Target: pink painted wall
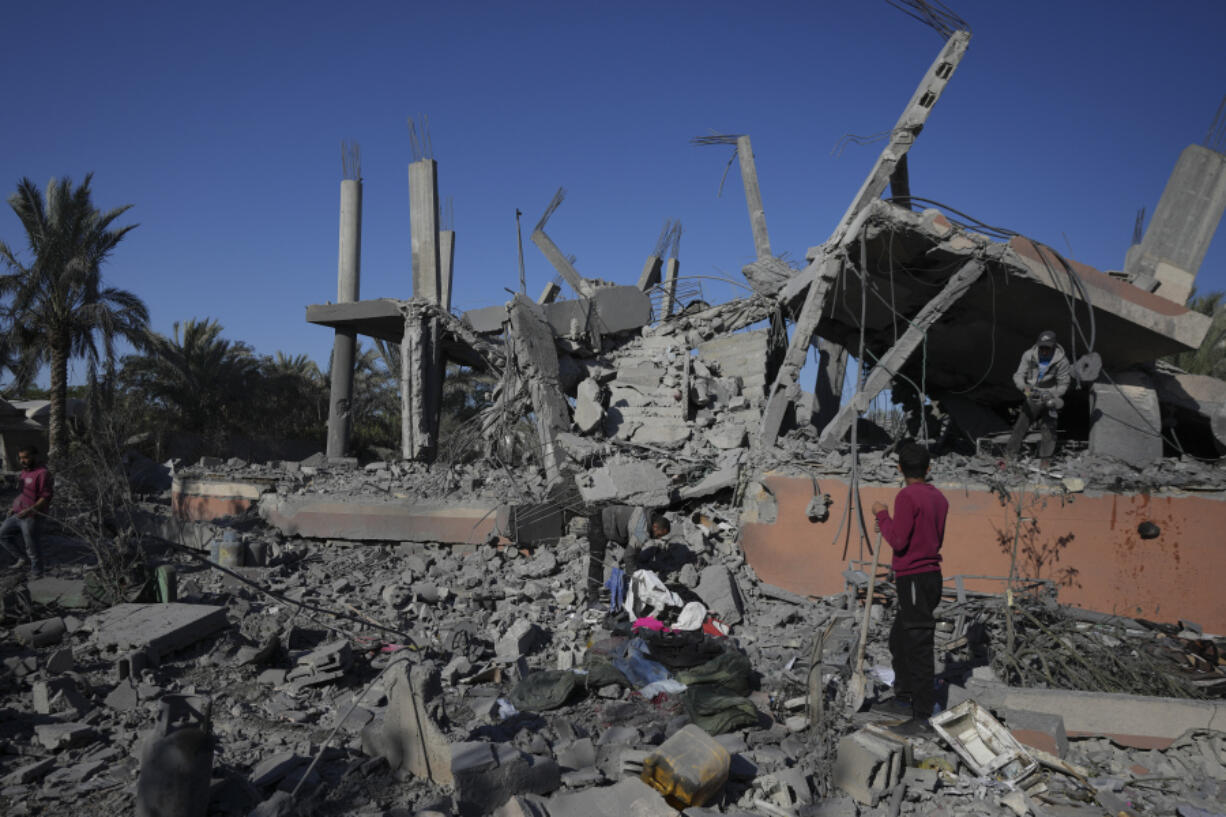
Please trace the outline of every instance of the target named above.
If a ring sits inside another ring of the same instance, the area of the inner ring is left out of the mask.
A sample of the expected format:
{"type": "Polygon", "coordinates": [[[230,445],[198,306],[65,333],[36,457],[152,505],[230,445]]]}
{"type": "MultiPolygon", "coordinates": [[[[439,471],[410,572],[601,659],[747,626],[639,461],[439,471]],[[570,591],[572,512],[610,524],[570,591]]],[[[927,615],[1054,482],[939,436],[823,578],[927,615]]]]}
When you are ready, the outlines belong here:
{"type": "MultiPolygon", "coordinates": [[[[1059,592],[1060,602],[1094,610],[1161,621],[1192,620],[1214,633],[1226,633],[1226,594],[1220,589],[1226,570],[1226,501],[1212,496],[1149,496],[1134,494],[1052,494],[1035,501],[1028,491],[1025,514],[1038,520],[1034,544],[1058,550],[1058,559],[1045,558],[1036,572],[1042,578],[1056,578],[1065,567],[1078,572],[1059,592]],[[1158,539],[1141,540],[1136,527],[1147,519],[1162,528],[1158,539]],[[1059,548],[1056,540],[1072,535],[1065,546],[1059,548]]],[[[775,523],[744,523],[740,542],[748,560],[762,580],[801,594],[828,595],[843,591],[843,534],[833,541],[848,495],[846,482],[829,478],[820,479],[821,490],[834,499],[829,522],[811,524],[803,513],[813,493],[810,478],[769,475],[763,480],[778,501],[775,523]]],[[[1012,543],[1017,511],[990,492],[949,485],[938,485],[951,503],[943,552],[943,572],[946,578],[957,574],[1007,576],[1011,560],[998,543],[1002,531],[1012,543]]],[[[900,486],[863,485],[861,491],[867,521],[874,535],[868,509],[877,499],[890,505],[900,486]]],[[[970,588],[1000,592],[1003,584],[967,582],[970,588]]],[[[847,558],[858,558],[858,537],[854,530],[847,558]]],[[[1022,575],[1036,575],[1035,568],[1019,560],[1022,575]]]]}

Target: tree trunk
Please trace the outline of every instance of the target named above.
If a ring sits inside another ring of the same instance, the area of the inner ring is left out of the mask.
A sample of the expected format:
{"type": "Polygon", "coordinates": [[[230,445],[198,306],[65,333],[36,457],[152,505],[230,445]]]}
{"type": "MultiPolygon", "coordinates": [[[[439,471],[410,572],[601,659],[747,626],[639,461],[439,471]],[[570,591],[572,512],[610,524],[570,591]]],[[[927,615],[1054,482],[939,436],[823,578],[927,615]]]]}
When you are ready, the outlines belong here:
{"type": "Polygon", "coordinates": [[[66,339],[55,337],[52,341],[50,375],[50,394],[49,443],[48,460],[52,461],[66,452],[67,441],[66,424],[68,345],[66,339]]]}

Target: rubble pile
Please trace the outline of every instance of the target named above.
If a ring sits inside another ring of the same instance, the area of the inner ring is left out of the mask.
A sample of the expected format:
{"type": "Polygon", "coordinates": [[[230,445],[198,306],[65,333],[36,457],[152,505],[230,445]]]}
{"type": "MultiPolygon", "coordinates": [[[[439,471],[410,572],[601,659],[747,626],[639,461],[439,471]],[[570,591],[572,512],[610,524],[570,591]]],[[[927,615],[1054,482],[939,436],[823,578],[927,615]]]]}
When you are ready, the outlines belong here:
{"type": "MultiPolygon", "coordinates": [[[[161,557],[177,569],[177,602],[60,609],[81,569],[66,567],[30,586],[33,622],[6,621],[3,651],[0,800],[6,814],[35,814],[71,807],[85,813],[117,812],[207,814],[678,814],[812,815],[817,814],[1072,814],[1119,802],[1161,813],[1210,813],[1226,794],[1226,735],[1204,729],[1191,731],[1163,750],[1126,749],[1105,740],[1067,736],[1061,718],[988,703],[1014,733],[1050,749],[1043,789],[1010,788],[967,767],[945,742],[890,736],[898,719],[880,711],[844,712],[843,699],[865,577],[851,573],[845,594],[807,599],[759,581],[736,547],[737,512],[721,502],[674,514],[670,539],[646,550],[647,565],[673,599],[649,611],[678,628],[689,604],[703,610],[701,631],[660,633],[590,607],[584,590],[587,520],[576,516],[557,543],[532,550],[507,544],[323,543],[284,535],[250,514],[208,526],[219,540],[226,530],[242,530],[249,559],[262,552],[265,564],[218,569],[185,547],[169,548],[161,557]],[[727,771],[704,804],[682,806],[645,782],[644,768],[659,770],[660,752],[700,727],[728,757],[727,771]],[[208,806],[198,811],[151,812],[149,803],[188,796],[208,806]],[[697,654],[660,673],[655,657],[697,654]],[[168,791],[150,782],[168,776],[180,783],[168,791]]],[[[938,625],[939,676],[951,707],[962,696],[992,702],[995,690],[1008,690],[987,667],[1003,650],[1002,598],[978,596],[948,605],[938,625]]],[[[1139,642],[1201,655],[1201,679],[1222,677],[1216,652],[1225,642],[1189,628],[1171,634],[1139,621],[1079,622],[1115,649],[1135,651],[1139,642]]],[[[890,698],[886,627],[893,602],[887,585],[875,599],[868,663],[875,668],[877,701],[890,698]]],[[[1038,604],[1047,627],[1080,624],[1038,604]]],[[[1192,689],[1220,695],[1216,681],[1192,689]]]]}

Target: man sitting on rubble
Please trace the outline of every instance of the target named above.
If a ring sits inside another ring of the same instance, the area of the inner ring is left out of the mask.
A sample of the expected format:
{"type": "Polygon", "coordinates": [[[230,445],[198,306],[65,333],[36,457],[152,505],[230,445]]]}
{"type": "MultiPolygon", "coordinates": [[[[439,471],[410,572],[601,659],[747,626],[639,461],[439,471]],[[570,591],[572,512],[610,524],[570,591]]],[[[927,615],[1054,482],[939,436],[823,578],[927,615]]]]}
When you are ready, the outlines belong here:
{"type": "Polygon", "coordinates": [[[622,567],[629,576],[638,568],[642,550],[654,539],[661,539],[670,533],[671,525],[667,518],[659,511],[628,505],[608,505],[589,517],[588,602],[597,601],[604,586],[604,564],[608,542],[625,545],[622,567]]]}
{"type": "Polygon", "coordinates": [[[1039,426],[1040,436],[1039,455],[1042,469],[1048,467],[1056,446],[1056,425],[1058,413],[1063,406],[1063,397],[1069,387],[1071,376],[1071,366],[1053,331],[1044,329],[1033,347],[1024,352],[1013,378],[1015,386],[1025,395],[1016,423],[1006,449],[1008,459],[1016,459],[1020,453],[1023,441],[1033,422],[1039,426]]]}

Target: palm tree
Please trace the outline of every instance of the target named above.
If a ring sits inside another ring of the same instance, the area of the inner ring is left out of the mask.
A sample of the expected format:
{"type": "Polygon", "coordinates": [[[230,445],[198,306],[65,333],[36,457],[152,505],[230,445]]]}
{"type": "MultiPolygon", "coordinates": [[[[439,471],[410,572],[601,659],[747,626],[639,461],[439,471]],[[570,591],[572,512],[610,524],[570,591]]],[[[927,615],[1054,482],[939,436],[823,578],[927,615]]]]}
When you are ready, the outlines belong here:
{"type": "Polygon", "coordinates": [[[1170,362],[1190,373],[1208,375],[1219,378],[1226,378],[1226,293],[1218,291],[1197,296],[1194,291],[1187,305],[1190,310],[1210,316],[1212,320],[1208,331],[1198,349],[1180,353],[1169,358],[1170,362]]]}
{"type": "Polygon", "coordinates": [[[212,319],[197,320],[193,318],[182,324],[175,322],[173,338],[149,331],[145,339],[146,354],[125,357],[120,377],[125,389],[143,398],[144,403],[164,415],[165,427],[207,435],[229,433],[244,424],[243,408],[250,404],[261,363],[246,343],[221,338],[223,327],[212,319]]]}
{"type": "Polygon", "coordinates": [[[92,371],[100,360],[98,339],[102,347],[102,358],[109,364],[114,361],[114,340],[120,336],[139,346],[148,324],[148,311],[141,299],[127,290],[102,286],[101,264],[135,224],[113,229],[111,225],[131,204],[100,213],[91,202],[91,172],[75,190],[69,178],[50,180],[44,196],[30,179],[23,178],[8,202],[24,227],[28,241],[29,264],[23,261],[16,251],[0,241],[0,257],[8,271],[0,277],[0,296],[10,299],[3,309],[7,332],[0,344],[0,359],[12,360],[16,389],[26,388],[44,365],[49,365],[51,400],[49,435],[50,456],[56,457],[64,447],[64,420],[66,411],[68,362],[72,357],[85,357],[92,371]]]}

